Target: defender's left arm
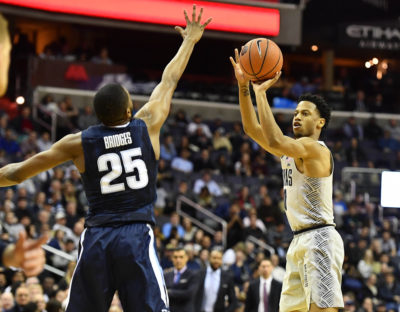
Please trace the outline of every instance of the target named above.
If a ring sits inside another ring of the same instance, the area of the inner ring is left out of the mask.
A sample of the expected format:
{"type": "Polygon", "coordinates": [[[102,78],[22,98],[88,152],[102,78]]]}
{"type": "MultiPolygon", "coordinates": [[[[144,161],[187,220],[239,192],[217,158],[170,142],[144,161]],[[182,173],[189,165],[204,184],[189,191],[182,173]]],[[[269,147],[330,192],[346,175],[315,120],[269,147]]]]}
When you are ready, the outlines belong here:
{"type": "Polygon", "coordinates": [[[183,41],[177,53],[164,70],[161,81],[153,91],[148,102],[138,111],[135,117],[144,120],[148,128],[155,152],[157,157],[159,156],[159,132],[169,113],[173,94],[182,75],[187,65],[195,44],[199,41],[203,34],[205,28],[211,21],[211,17],[203,24],[200,23],[202,15],[203,9],[201,9],[199,15],[196,17],[196,6],[193,5],[192,19],[190,21],[186,11],[184,13],[187,24],[185,30],[178,26],[174,28],[183,36],[183,41]]]}

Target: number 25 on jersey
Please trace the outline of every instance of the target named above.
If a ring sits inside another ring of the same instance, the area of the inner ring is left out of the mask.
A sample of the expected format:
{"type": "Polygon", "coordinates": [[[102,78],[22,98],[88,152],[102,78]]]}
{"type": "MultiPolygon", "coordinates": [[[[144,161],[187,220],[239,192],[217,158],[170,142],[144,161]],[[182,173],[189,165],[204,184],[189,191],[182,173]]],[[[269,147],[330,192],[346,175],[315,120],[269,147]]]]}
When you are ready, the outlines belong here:
{"type": "Polygon", "coordinates": [[[102,194],[108,194],[123,191],[125,190],[125,183],[119,183],[111,184],[112,181],[116,179],[124,173],[128,174],[133,172],[137,168],[137,174],[135,175],[126,177],[126,183],[129,188],[135,190],[143,188],[147,186],[149,180],[148,177],[147,168],[145,163],[142,159],[136,158],[142,155],[141,148],[140,147],[122,151],[121,150],[120,155],[117,153],[109,153],[101,155],[98,159],[97,162],[99,172],[109,171],[109,172],[102,177],[100,181],[100,185],[102,194]],[[108,164],[111,166],[111,172],[108,165],[108,164]]]}

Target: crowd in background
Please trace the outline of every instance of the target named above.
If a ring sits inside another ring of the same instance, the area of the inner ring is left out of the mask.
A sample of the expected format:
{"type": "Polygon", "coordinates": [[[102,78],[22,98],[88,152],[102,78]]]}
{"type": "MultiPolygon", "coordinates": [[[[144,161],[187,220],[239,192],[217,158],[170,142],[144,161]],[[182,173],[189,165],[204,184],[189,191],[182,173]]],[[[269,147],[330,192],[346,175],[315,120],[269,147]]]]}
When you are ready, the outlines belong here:
{"type": "MultiPolygon", "coordinates": [[[[280,160],[268,154],[244,134],[240,122],[229,123],[219,119],[204,121],[200,115],[189,116],[184,110],[169,117],[162,131],[155,211],[157,222],[154,230],[162,268],[168,270],[173,266],[172,255],[176,248],[182,247],[188,255],[187,267],[194,271],[207,268],[211,250],[220,250],[223,254],[223,266],[229,268],[233,276],[239,312],[244,306],[249,283],[259,275],[258,267],[262,259],[270,258],[274,267],[273,278],[282,282],[286,252],[292,237],[283,206],[280,160]],[[224,242],[220,223],[183,203],[182,210],[190,216],[201,221],[213,230],[214,235],[194,225],[189,218],[181,218],[175,211],[180,196],[185,196],[227,222],[227,236],[224,242]],[[249,240],[250,235],[272,247],[266,250],[249,240]]],[[[397,311],[400,306],[400,258],[397,216],[396,212],[383,218],[378,212],[377,203],[360,194],[349,201],[339,176],[335,175],[334,202],[335,221],[345,243],[345,262],[343,268],[343,289],[346,311],[397,311]]],[[[76,258],[79,238],[84,228],[84,218],[88,208],[79,173],[71,162],[39,175],[16,186],[0,190],[1,239],[11,242],[16,240],[20,231],[25,229],[33,239],[47,232],[50,236],[49,245],[76,258]]],[[[325,139],[334,154],[336,172],[343,166],[400,168],[400,125],[393,119],[383,128],[372,119],[363,125],[351,117],[341,127],[327,131],[325,139]],[[373,155],[373,148],[379,152],[373,155]]],[[[52,305],[46,311],[58,311],[65,300],[75,263],[49,253],[47,263],[67,273],[63,278],[46,271],[36,278],[26,279],[22,272],[4,268],[0,271],[0,284],[2,311],[9,311],[13,305],[24,306],[25,311],[45,311],[44,303],[52,305]]],[[[22,160],[51,147],[50,134],[33,120],[30,106],[23,106],[17,116],[11,119],[4,111],[0,116],[0,165],[22,160]]],[[[63,111],[62,119],[58,124],[57,137],[86,128],[97,121],[89,105],[81,113],[67,96],[57,104],[49,94],[41,103],[49,110],[63,111]]],[[[284,132],[290,135],[291,124],[278,114],[276,119],[284,132]]],[[[121,311],[117,295],[110,311],[121,311]]]]}

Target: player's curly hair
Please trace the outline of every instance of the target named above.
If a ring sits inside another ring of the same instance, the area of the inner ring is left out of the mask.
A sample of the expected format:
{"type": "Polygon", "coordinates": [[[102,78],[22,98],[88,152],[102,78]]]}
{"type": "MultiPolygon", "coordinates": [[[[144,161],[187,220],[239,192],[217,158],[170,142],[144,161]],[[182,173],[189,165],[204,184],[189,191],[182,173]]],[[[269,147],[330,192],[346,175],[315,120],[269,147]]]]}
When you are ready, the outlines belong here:
{"type": "Polygon", "coordinates": [[[129,104],[130,99],[128,94],[124,88],[119,84],[108,84],[103,87],[95,94],[94,101],[94,109],[96,114],[98,118],[103,124],[108,125],[114,125],[118,121],[124,118],[124,115],[129,104]]]}
{"type": "Polygon", "coordinates": [[[298,102],[305,101],[311,102],[311,103],[315,104],[319,112],[320,116],[320,117],[325,119],[325,124],[323,128],[324,129],[326,129],[329,123],[331,116],[331,108],[327,103],[321,96],[313,94],[307,93],[300,96],[298,102]]]}

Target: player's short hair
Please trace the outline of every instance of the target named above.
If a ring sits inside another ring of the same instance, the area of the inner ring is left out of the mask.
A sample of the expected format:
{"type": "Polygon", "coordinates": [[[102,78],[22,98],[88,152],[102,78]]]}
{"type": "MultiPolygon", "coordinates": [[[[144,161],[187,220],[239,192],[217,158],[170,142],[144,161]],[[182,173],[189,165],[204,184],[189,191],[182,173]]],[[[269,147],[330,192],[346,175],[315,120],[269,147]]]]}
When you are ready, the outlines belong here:
{"type": "Polygon", "coordinates": [[[298,102],[305,101],[311,102],[311,103],[315,104],[319,112],[320,116],[320,117],[325,119],[325,124],[323,128],[324,129],[326,129],[329,123],[331,116],[331,109],[329,105],[327,103],[321,96],[313,94],[307,93],[300,96],[298,102]]]}
{"type": "Polygon", "coordinates": [[[127,108],[129,105],[130,98],[125,89],[119,84],[108,84],[103,87],[95,94],[94,101],[94,109],[98,119],[105,125],[111,125],[123,118],[127,108]]]}

